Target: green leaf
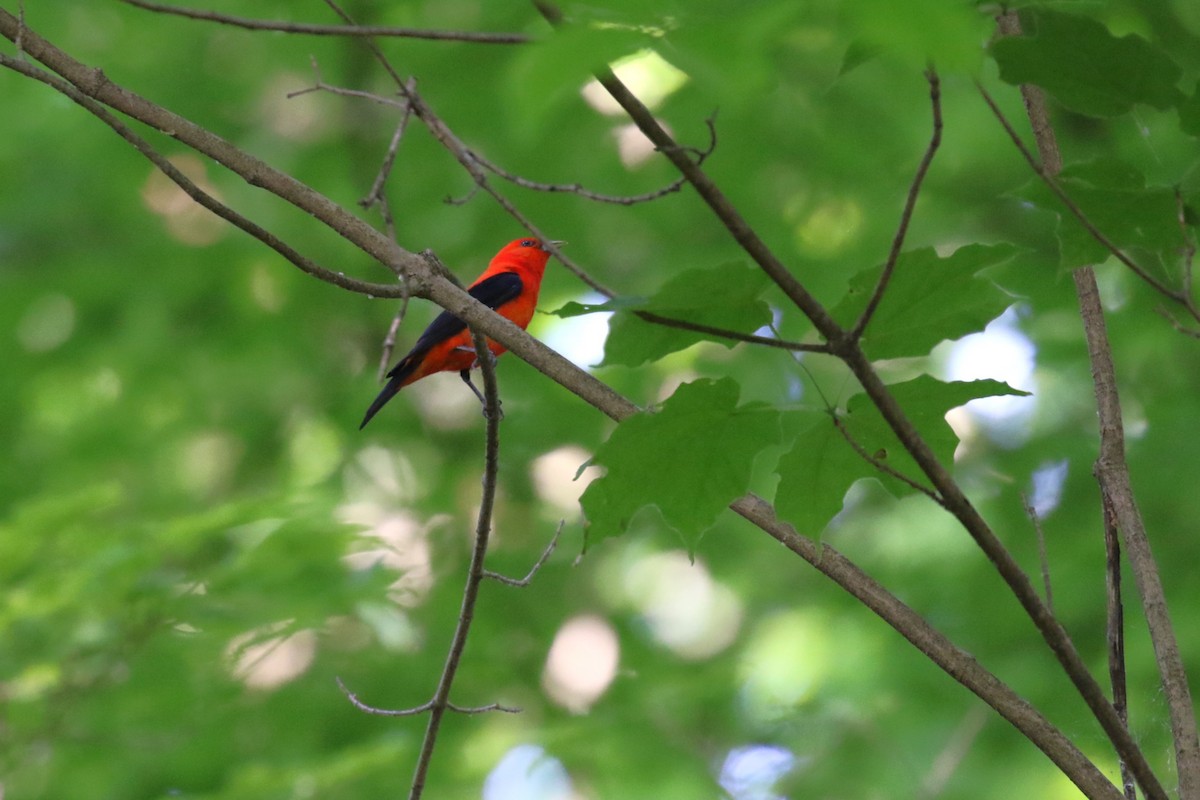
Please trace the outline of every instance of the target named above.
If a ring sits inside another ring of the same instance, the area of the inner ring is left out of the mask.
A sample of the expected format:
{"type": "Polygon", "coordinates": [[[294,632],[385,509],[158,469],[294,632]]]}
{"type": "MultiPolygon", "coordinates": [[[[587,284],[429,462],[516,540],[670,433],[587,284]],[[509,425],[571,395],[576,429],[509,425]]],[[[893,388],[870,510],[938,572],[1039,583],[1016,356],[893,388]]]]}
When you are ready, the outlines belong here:
{"type": "MultiPolygon", "coordinates": [[[[926,374],[915,379],[888,386],[889,390],[906,415],[943,465],[950,466],[959,440],[945,419],[947,412],[974,399],[1000,395],[1028,395],[1025,391],[1015,389],[1002,382],[991,380],[960,382],[942,382],[926,374]]],[[[924,483],[921,469],[903,446],[872,401],[864,394],[857,394],[848,401],[843,423],[852,438],[877,460],[912,479],[924,483]]],[[[913,489],[900,480],[871,470],[870,474],[879,478],[896,497],[913,493],[913,489]]]]}
{"type": "Polygon", "coordinates": [[[809,422],[799,433],[791,450],[781,457],[778,466],[780,479],[775,496],[775,504],[780,517],[786,519],[802,534],[816,537],[842,508],[846,491],[855,480],[872,474],[873,470],[847,443],[827,414],[812,412],[809,422]]]}
{"type": "Polygon", "coordinates": [[[901,58],[918,69],[923,69],[932,61],[944,69],[976,72],[981,58],[979,42],[986,41],[988,22],[984,15],[979,14],[966,3],[948,3],[943,0],[911,0],[905,3],[897,3],[890,0],[857,0],[839,7],[857,41],[876,46],[890,54],[901,58]]]}
{"type": "MultiPolygon", "coordinates": [[[[778,469],[780,479],[774,502],[781,516],[807,535],[817,535],[842,508],[845,493],[855,481],[865,478],[876,478],[897,498],[917,492],[912,486],[875,468],[854,449],[826,414],[816,416],[800,431],[791,450],[780,458],[778,469]]],[[[958,440],[945,418],[947,412],[974,399],[992,396],[1029,394],[997,381],[943,382],[924,374],[914,380],[888,386],[896,401],[941,462],[950,466],[958,440]]],[[[913,480],[925,484],[921,471],[866,394],[854,395],[839,418],[847,434],[866,454],[913,480]]]]}
{"type": "Polygon", "coordinates": [[[1114,37],[1102,23],[1092,19],[1042,9],[1034,15],[1033,35],[1000,38],[991,46],[1003,80],[1014,85],[1029,83],[1043,87],[1065,106],[1080,113],[1100,117],[1112,117],[1127,113],[1135,104],[1144,103],[1163,110],[1181,103],[1182,95],[1175,85],[1181,74],[1180,69],[1167,54],[1137,35],[1114,37]]]}
{"type": "Polygon", "coordinates": [[[520,127],[532,132],[541,129],[552,109],[576,98],[578,88],[589,80],[595,70],[644,47],[649,40],[645,34],[625,26],[589,26],[569,25],[536,42],[524,47],[510,65],[507,86],[516,117],[526,123],[520,127]]]}
{"type": "MultiPolygon", "coordinates": [[[[771,322],[770,307],[759,298],[771,281],[760,269],[735,262],[714,267],[689,270],[675,275],[656,293],[637,308],[665,317],[747,333],[752,332],[771,322]]],[[[650,323],[639,318],[630,311],[611,306],[595,310],[618,310],[610,322],[610,330],[605,347],[604,365],[637,366],[691,346],[701,341],[712,340],[732,348],[738,342],[717,336],[650,323]]]]}
{"type": "Polygon", "coordinates": [[[646,303],[646,299],[637,297],[625,296],[610,299],[602,303],[581,303],[574,301],[567,302],[560,308],[547,313],[562,318],[568,318],[596,313],[611,313],[621,310],[639,307],[646,303]]]}
{"type": "MultiPolygon", "coordinates": [[[[1182,246],[1174,190],[1167,187],[1147,187],[1143,176],[1135,168],[1110,158],[1066,167],[1058,178],[1058,183],[1084,213],[1091,223],[1121,249],[1138,249],[1151,253],[1161,262],[1170,258],[1182,246]]],[[[1058,233],[1062,269],[1070,269],[1107,260],[1110,254],[1039,180],[1032,180],[1017,195],[1038,207],[1059,215],[1058,233]]]]}
{"type": "Polygon", "coordinates": [[[1196,87],[1191,96],[1181,103],[1178,110],[1181,128],[1185,133],[1200,137],[1200,81],[1196,87]]]}
{"type": "MultiPolygon", "coordinates": [[[[1013,245],[970,245],[959,249],[946,258],[940,258],[931,247],[903,253],[899,258],[884,296],[864,336],[864,348],[873,359],[925,355],[940,341],[960,338],[969,333],[981,330],[1010,304],[1011,299],[989,280],[978,275],[980,271],[1012,259],[1018,251],[1013,245]]],[[[844,324],[852,324],[864,308],[882,273],[880,267],[860,273],[852,280],[848,293],[832,312],[844,324]]]]}
{"type": "Polygon", "coordinates": [[[659,412],[640,414],[623,421],[594,455],[594,463],[607,467],[607,473],[590,484],[580,501],[588,521],[588,542],[623,533],[636,511],[650,504],[657,505],[666,523],[682,535],[690,550],[694,548],[702,533],[713,524],[721,510],[748,488],[754,458],[763,448],[779,441],[779,412],[759,402],[737,407],[739,387],[732,379],[698,381],[680,386],[659,412]]]}

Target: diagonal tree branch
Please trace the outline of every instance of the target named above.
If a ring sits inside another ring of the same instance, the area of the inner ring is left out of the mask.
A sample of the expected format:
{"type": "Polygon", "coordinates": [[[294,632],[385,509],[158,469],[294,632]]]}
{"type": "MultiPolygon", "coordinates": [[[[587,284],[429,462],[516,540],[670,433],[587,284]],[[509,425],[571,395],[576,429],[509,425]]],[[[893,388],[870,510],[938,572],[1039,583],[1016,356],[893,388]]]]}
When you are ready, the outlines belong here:
{"type": "MultiPolygon", "coordinates": [[[[1148,798],[1166,800],[1166,793],[1139,748],[1079,654],[1066,630],[1044,603],[1027,576],[904,413],[851,333],[840,326],[808,290],[787,270],[716,185],[662,127],[642,102],[606,67],[595,74],[598,81],[625,110],[638,127],[681,172],[739,244],[814,325],[830,344],[831,352],[845,363],[944,502],[992,563],[1032,621],[1120,755],[1127,760],[1148,798]]],[[[548,0],[532,0],[552,25],[562,25],[562,13],[548,0]]]]}
{"type": "Polygon", "coordinates": [[[774,538],[832,580],[876,614],[954,679],[978,696],[1034,744],[1073,781],[1086,796],[1094,799],[1119,800],[1121,793],[1080,750],[1031,705],[985,669],[969,654],[957,647],[916,612],[890,593],[852,562],[827,543],[817,543],[796,533],[790,526],[776,518],[773,507],[765,500],[749,493],[730,505],[733,510],[774,538]]]}
{"type": "MultiPolygon", "coordinates": [[[[26,52],[74,86],[81,94],[166,134],[217,162],[253,186],[262,188],[309,214],[406,280],[410,295],[431,300],[482,331],[593,406],[620,410],[625,415],[635,413],[637,406],[462,290],[439,273],[435,273],[421,256],[401,248],[377,230],[305,184],[241,150],[210,131],[114,83],[99,70],[85,66],[43,38],[5,9],[0,7],[0,34],[11,41],[20,36],[26,52]]],[[[398,290],[392,285],[381,295],[398,290]]]]}

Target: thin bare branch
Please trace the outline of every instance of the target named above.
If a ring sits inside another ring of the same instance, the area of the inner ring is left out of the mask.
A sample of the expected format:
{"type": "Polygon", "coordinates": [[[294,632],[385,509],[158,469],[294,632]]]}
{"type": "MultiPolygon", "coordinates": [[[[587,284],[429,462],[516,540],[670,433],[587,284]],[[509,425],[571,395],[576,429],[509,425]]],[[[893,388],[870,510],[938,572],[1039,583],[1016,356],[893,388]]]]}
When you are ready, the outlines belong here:
{"type": "MultiPolygon", "coordinates": [[[[1120,548],[1115,512],[1110,502],[1105,497],[1102,501],[1103,514],[1105,557],[1106,611],[1106,634],[1108,669],[1114,708],[1124,723],[1128,724],[1127,685],[1126,674],[1120,548]]],[[[1128,800],[1136,800],[1136,787],[1133,777],[1124,761],[1119,759],[1119,768],[1122,780],[1122,788],[1128,800]]]]}
{"type": "Polygon", "coordinates": [[[830,353],[828,345],[821,343],[802,343],[771,337],[766,337],[753,334],[746,334],[731,330],[660,315],[653,312],[634,310],[633,314],[646,322],[672,328],[692,331],[726,339],[796,352],[830,353]]]}
{"type": "Polygon", "coordinates": [[[122,0],[126,4],[157,13],[179,16],[195,20],[213,22],[245,29],[322,36],[377,37],[411,38],[444,41],[455,41],[482,44],[524,44],[534,40],[525,34],[432,30],[387,26],[330,25],[264,20],[240,17],[209,11],[172,6],[141,0],[122,0]]]}
{"type": "Polygon", "coordinates": [[[565,524],[565,520],[561,520],[557,527],[551,540],[525,577],[521,579],[515,579],[490,570],[484,570],[484,577],[488,578],[509,586],[520,588],[527,587],[555,550],[565,524]]]}
{"type": "Polygon", "coordinates": [[[1200,339],[1200,330],[1188,327],[1179,322],[1165,307],[1159,306],[1155,308],[1155,312],[1167,320],[1176,331],[1192,338],[1200,339]]]}
{"type": "Polygon", "coordinates": [[[458,621],[434,697],[410,789],[409,800],[420,800],[444,714],[448,707],[450,693],[466,644],[485,570],[484,566],[491,529],[497,484],[499,444],[499,424],[502,417],[494,357],[487,345],[487,338],[472,326],[471,333],[484,383],[484,414],[486,422],[483,486],[475,533],[475,538],[458,621]]]}
{"type": "Polygon", "coordinates": [[[1123,423],[1114,366],[1102,306],[1094,272],[1089,268],[1080,268],[1073,272],[1091,364],[1099,418],[1100,452],[1093,469],[1105,503],[1110,504],[1141,598],[1172,725],[1181,797],[1194,797],[1200,790],[1200,745],[1191,693],[1157,565],[1134,493],[1125,454],[1123,423]]]}
{"type": "Polygon", "coordinates": [[[398,331],[401,324],[406,315],[408,304],[408,300],[406,296],[394,317],[385,336],[381,350],[381,356],[377,374],[377,380],[382,383],[389,369],[396,344],[398,331]]]}
{"type": "Polygon", "coordinates": [[[580,184],[553,184],[534,181],[512,173],[475,153],[475,159],[483,168],[516,185],[529,190],[551,193],[569,193],[597,202],[629,206],[654,200],[671,193],[678,192],[685,183],[683,179],[678,179],[660,189],[637,195],[622,196],[599,193],[586,189],[580,184]]]}
{"type": "MultiPolygon", "coordinates": [[[[1072,272],[1091,364],[1099,421],[1100,452],[1093,470],[1100,487],[1103,502],[1110,507],[1139,589],[1171,721],[1179,783],[1179,797],[1200,797],[1200,740],[1187,676],[1170,617],[1160,575],[1136,501],[1125,456],[1124,434],[1120,400],[1105,318],[1094,269],[1084,266],[1072,272]]],[[[1020,88],[1042,163],[1047,166],[1038,172],[1051,184],[1063,162],[1043,91],[1025,84],[1020,88]]],[[[1149,786],[1141,765],[1118,747],[1118,752],[1147,796],[1158,796],[1162,785],[1149,786]]],[[[1008,10],[997,19],[1000,32],[1005,35],[1017,35],[1021,32],[1018,14],[1008,10]]],[[[997,115],[1016,142],[1020,140],[1005,119],[997,115]]],[[[1028,162],[1037,164],[1023,145],[1019,145],[1028,162]]],[[[994,101],[983,93],[996,113],[994,101]]],[[[1188,297],[1184,305],[1194,312],[1188,297]]]]}
{"type": "Polygon", "coordinates": [[[931,66],[925,74],[929,85],[932,114],[932,132],[928,145],[911,182],[899,224],[895,233],[883,270],[866,306],[851,331],[851,336],[856,339],[860,338],[878,307],[888,286],[903,245],[925,177],[941,143],[943,124],[941,106],[940,80],[935,70],[931,66]]]}
{"type": "Polygon", "coordinates": [[[447,703],[447,709],[452,712],[470,716],[475,715],[493,712],[498,712],[512,714],[522,713],[522,709],[517,707],[507,706],[497,703],[493,703],[483,706],[465,707],[457,705],[453,703],[447,703]]]}
{"type": "MultiPolygon", "coordinates": [[[[476,153],[472,152],[474,159],[485,169],[514,184],[530,190],[552,193],[569,193],[598,202],[628,206],[651,201],[679,191],[687,181],[682,177],[660,189],[636,195],[622,196],[599,193],[589,190],[578,184],[556,184],[533,181],[506,170],[476,153]]],[[[717,138],[714,116],[710,116],[706,121],[710,134],[710,143],[705,149],[696,151],[696,163],[701,164],[716,150],[717,138]]]]}

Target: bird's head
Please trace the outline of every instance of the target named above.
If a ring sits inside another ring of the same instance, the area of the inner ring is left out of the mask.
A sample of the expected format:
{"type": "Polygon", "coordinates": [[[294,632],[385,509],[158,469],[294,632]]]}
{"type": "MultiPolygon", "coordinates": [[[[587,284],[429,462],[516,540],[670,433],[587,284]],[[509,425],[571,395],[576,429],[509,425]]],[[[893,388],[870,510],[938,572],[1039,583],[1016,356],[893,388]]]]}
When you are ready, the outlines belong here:
{"type": "Polygon", "coordinates": [[[508,262],[518,261],[522,263],[544,266],[551,254],[551,248],[557,248],[563,246],[567,242],[554,240],[544,241],[531,236],[511,241],[497,255],[495,261],[508,262]]]}

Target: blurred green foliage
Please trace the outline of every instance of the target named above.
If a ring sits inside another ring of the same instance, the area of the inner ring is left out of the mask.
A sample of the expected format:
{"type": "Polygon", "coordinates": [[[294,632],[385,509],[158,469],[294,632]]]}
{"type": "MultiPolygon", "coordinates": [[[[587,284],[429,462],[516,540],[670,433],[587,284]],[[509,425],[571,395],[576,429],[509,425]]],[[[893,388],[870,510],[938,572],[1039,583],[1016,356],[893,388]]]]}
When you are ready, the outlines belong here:
{"type": "MultiPolygon", "coordinates": [[[[4,798],[356,798],[404,795],[425,722],[362,715],[345,700],[334,676],[374,706],[416,706],[432,695],[459,607],[482,465],[482,418],[456,376],[434,377],[408,389],[363,434],[357,431],[395,304],[349,294],[305,276],[250,239],[187,205],[141,158],[87,114],[40,84],[0,71],[0,353],[0,452],[0,784],[4,798]]],[[[849,409],[850,424],[875,425],[844,368],[828,359],[667,334],[618,312],[606,353],[602,317],[545,315],[530,331],[597,368],[597,375],[640,404],[666,403],[661,413],[619,428],[514,357],[502,360],[501,491],[490,568],[523,576],[564,518],[563,543],[526,590],[486,583],[454,698],[465,705],[505,702],[523,713],[446,719],[427,797],[557,797],[564,772],[497,771],[506,754],[536,752],[562,766],[576,797],[858,797],[1065,798],[1078,794],[1036,750],[977,701],[846,596],[745,522],[718,508],[747,486],[774,497],[786,518],[848,554],[1035,704],[1111,772],[1113,756],[1038,637],[965,534],[919,494],[896,499],[830,431],[823,402],[849,409]],[[583,542],[576,473],[596,452],[650,471],[609,475],[591,491],[620,498],[625,535],[583,542]],[[590,620],[568,677],[617,654],[611,683],[555,688],[547,654],[569,620],[590,620]],[[963,758],[939,785],[934,762],[965,740],[963,758]],[[755,771],[750,753],[779,761],[755,771]]],[[[574,29],[556,37],[528,3],[354,0],[347,10],[369,24],[530,33],[539,41],[522,47],[388,39],[380,47],[467,145],[524,177],[631,195],[667,185],[676,175],[587,89],[589,68],[616,58],[683,144],[704,148],[713,111],[719,143],[704,166],[773,250],[823,303],[855,313],[890,245],[910,181],[931,132],[926,62],[942,70],[945,139],[919,200],[895,287],[869,332],[919,425],[952,449],[941,415],[953,403],[1009,390],[1001,383],[931,388],[966,351],[937,341],[974,332],[1010,305],[1007,326],[1036,347],[1036,368],[1021,381],[977,356],[972,369],[1033,393],[1017,419],[958,415],[957,474],[1009,547],[1036,574],[1037,541],[1021,500],[1050,465],[1066,471],[1042,518],[1057,611],[1096,670],[1103,670],[1103,557],[1098,496],[1090,471],[1097,444],[1089,369],[1067,268],[1102,256],[1039,186],[972,86],[978,77],[1023,132],[1020,96],[999,77],[1042,82],[1053,95],[1070,193],[1167,283],[1180,282],[1187,248],[1175,198],[1195,198],[1200,9],[1191,0],[1028,4],[1030,38],[993,44],[988,4],[622,0],[566,6],[574,29]]],[[[388,80],[358,41],[256,32],[145,12],[119,2],[25,2],[30,27],[127,88],[187,116],[350,208],[370,189],[397,121],[395,108],[321,92],[286,98],[315,80],[389,94],[388,80]]],[[[809,323],[746,269],[744,255],[691,190],[630,208],[504,186],[507,196],[623,298],[650,298],[646,307],[752,329],[768,320],[784,339],[811,336],[809,323]]],[[[1200,663],[1195,484],[1200,348],[1157,313],[1171,307],[1117,264],[1099,265],[1126,413],[1134,478],[1189,664],[1200,663]]],[[[519,228],[483,193],[469,197],[474,183],[417,122],[407,131],[387,189],[402,246],[433,249],[466,280],[519,228]]],[[[382,282],[391,275],[296,211],[152,133],[154,144],[226,201],[330,268],[382,282]]],[[[1157,768],[1170,775],[1169,730],[1143,625],[1130,609],[1131,726],[1157,768]]],[[[202,8],[265,19],[333,22],[323,3],[209,1],[202,8]]],[[[544,311],[600,300],[565,271],[550,268],[539,304],[544,311]]],[[[404,348],[437,310],[414,301],[398,337],[404,348]]]]}

